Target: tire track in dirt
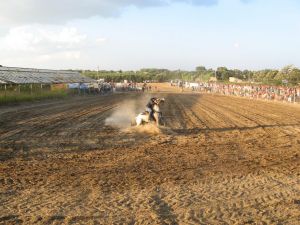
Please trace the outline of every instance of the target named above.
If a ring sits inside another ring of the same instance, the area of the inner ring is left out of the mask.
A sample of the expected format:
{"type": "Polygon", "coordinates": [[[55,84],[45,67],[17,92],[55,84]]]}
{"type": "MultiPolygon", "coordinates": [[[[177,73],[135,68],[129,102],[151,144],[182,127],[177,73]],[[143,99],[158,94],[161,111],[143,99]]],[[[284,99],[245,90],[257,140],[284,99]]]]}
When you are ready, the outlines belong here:
{"type": "MultiPolygon", "coordinates": [[[[206,95],[156,93],[167,100],[163,108],[168,127],[153,135],[122,131],[105,125],[104,120],[125,100],[134,98],[137,102],[143,97],[136,95],[126,95],[102,99],[92,98],[85,103],[81,102],[77,108],[69,108],[68,103],[64,106],[39,114],[37,109],[31,112],[24,110],[16,120],[28,127],[27,136],[21,133],[0,139],[0,143],[8,147],[13,140],[24,155],[24,145],[29,149],[28,158],[18,154],[0,163],[0,211],[2,215],[0,222],[50,224],[60,223],[103,224],[252,224],[294,224],[300,219],[299,202],[300,160],[299,156],[300,136],[297,126],[299,117],[298,110],[255,101],[247,101],[235,98],[206,95]],[[122,139],[134,139],[133,143],[122,144],[122,139]],[[58,152],[54,143],[61,144],[58,152]],[[20,116],[26,114],[24,122],[20,116]],[[44,126],[38,123],[45,120],[44,126]],[[30,112],[34,117],[30,121],[30,112]]],[[[5,131],[13,131],[19,128],[1,118],[5,131]]],[[[13,115],[4,114],[10,119],[13,115]]]]}
{"type": "MultiPolygon", "coordinates": [[[[104,106],[96,107],[90,107],[92,103],[97,104],[106,103],[104,104],[110,105],[105,99],[101,101],[98,99],[93,98],[87,100],[89,101],[84,102],[84,105],[80,105],[80,103],[75,103],[81,107],[75,107],[75,104],[71,103],[71,108],[69,104],[64,104],[66,105],[56,108],[52,109],[52,103],[51,108],[47,110],[46,116],[43,111],[38,114],[36,113],[33,118],[26,119],[21,121],[22,122],[17,122],[11,126],[12,132],[7,131],[4,135],[1,135],[1,139],[15,135],[24,131],[31,131],[33,128],[38,130],[47,128],[47,126],[53,125],[55,129],[55,125],[60,124],[64,122],[70,124],[71,120],[75,120],[85,115],[101,109],[104,106]],[[15,129],[16,127],[20,127],[19,129],[15,129]]],[[[17,115],[13,120],[18,120],[18,112],[17,115]]],[[[40,110],[39,106],[36,110],[40,110]]],[[[7,121],[10,121],[9,117],[7,121]]],[[[48,128],[51,129],[51,127],[48,128]]]]}
{"type": "MultiPolygon", "coordinates": [[[[39,105],[33,110],[34,106],[30,108],[33,114],[33,118],[25,118],[16,124],[11,124],[9,120],[6,126],[4,127],[7,131],[0,136],[0,147],[8,150],[1,153],[1,158],[12,158],[18,154],[23,154],[28,155],[30,151],[34,151],[33,149],[48,147],[51,142],[53,146],[59,149],[70,146],[71,147],[77,145],[84,148],[81,144],[89,140],[91,143],[86,145],[87,148],[93,148],[97,146],[97,139],[92,137],[88,133],[97,125],[101,130],[106,129],[104,121],[118,105],[118,103],[131,96],[117,96],[111,96],[110,102],[106,97],[100,97],[84,98],[81,103],[75,103],[80,106],[75,108],[73,102],[69,103],[67,100],[63,106],[61,103],[60,107],[54,107],[53,112],[52,109],[52,104],[50,104],[48,110],[42,110],[40,114],[35,111],[40,111],[40,107],[39,105]],[[86,136],[90,136],[87,140],[85,140],[86,136]],[[43,113],[47,111],[46,115],[43,113]],[[52,114],[49,113],[51,110],[52,114]]],[[[18,118],[20,112],[16,112],[16,121],[23,118],[18,118]]],[[[10,119],[10,116],[7,112],[6,114],[10,119]]]]}
{"type": "Polygon", "coordinates": [[[165,224],[178,225],[177,217],[176,216],[173,211],[173,210],[167,202],[163,200],[160,192],[159,188],[155,188],[157,189],[155,194],[153,194],[149,203],[152,207],[152,208],[155,212],[156,215],[160,222],[160,224],[165,224]]]}
{"type": "MultiPolygon", "coordinates": [[[[236,105],[229,101],[224,105],[222,105],[225,111],[233,111],[233,108],[235,108],[237,112],[233,112],[241,117],[245,117],[253,121],[259,121],[255,134],[247,132],[246,134],[250,137],[254,137],[257,139],[263,139],[267,141],[271,139],[274,139],[272,146],[268,146],[272,149],[277,148],[283,146],[291,146],[298,143],[297,136],[299,137],[299,132],[300,124],[298,123],[299,115],[297,114],[292,117],[287,121],[286,113],[286,109],[282,112],[277,113],[273,112],[271,116],[267,116],[270,114],[266,112],[266,115],[261,115],[261,111],[257,110],[258,107],[253,107],[248,109],[247,107],[242,107],[240,103],[236,105]],[[268,121],[267,123],[264,121],[268,121]]],[[[266,107],[265,110],[267,112],[270,111],[266,107]]],[[[271,104],[272,108],[275,106],[271,104]]],[[[215,101],[218,103],[218,99],[215,101]]],[[[220,106],[221,104],[217,105],[220,106]]]]}
{"type": "MultiPolygon", "coordinates": [[[[243,114],[254,116],[253,120],[258,121],[262,125],[275,125],[290,124],[291,126],[296,125],[300,125],[300,119],[299,115],[300,111],[296,108],[291,111],[293,112],[298,110],[299,113],[290,113],[290,110],[287,110],[287,108],[292,106],[286,105],[285,106],[279,105],[279,106],[274,103],[268,103],[253,105],[254,103],[251,101],[243,99],[232,98],[230,101],[226,102],[227,104],[222,106],[227,108],[227,109],[231,108],[235,108],[239,112],[243,112],[243,114]],[[269,107],[264,107],[267,105],[269,107]]],[[[215,97],[217,105],[220,105],[220,99],[215,97]]]]}
{"type": "MultiPolygon", "coordinates": [[[[215,123],[226,124],[224,125],[228,126],[228,121],[232,122],[229,124],[235,125],[237,129],[246,125],[250,125],[256,127],[259,131],[262,126],[262,130],[261,136],[267,139],[273,136],[269,132],[269,130],[266,131],[263,127],[273,126],[277,126],[278,122],[281,122],[280,118],[276,121],[274,117],[269,117],[263,116],[253,110],[250,115],[255,117],[253,118],[249,117],[242,114],[229,109],[229,107],[223,107],[223,104],[227,106],[226,102],[222,104],[217,104],[218,102],[213,104],[206,99],[202,102],[202,106],[200,103],[194,103],[195,106],[193,107],[198,114],[196,117],[206,118],[206,122],[212,126],[215,123]],[[240,123],[241,117],[247,123],[240,123]],[[215,118],[210,115],[214,114],[215,118]],[[271,125],[264,125],[269,124],[271,125]]],[[[283,192],[273,192],[267,193],[267,194],[263,192],[264,197],[254,199],[256,203],[254,203],[254,200],[251,204],[250,202],[248,207],[252,207],[257,206],[257,204],[263,204],[267,203],[272,205],[277,204],[281,201],[282,198],[291,198],[296,196],[294,195],[286,194],[283,192]]],[[[263,189],[251,194],[258,196],[263,190],[268,189],[266,184],[277,182],[272,179],[272,182],[268,176],[266,179],[264,178],[258,183],[252,185],[252,188],[258,186],[263,189]]],[[[265,220],[269,222],[274,222],[274,218],[273,220],[266,216],[265,220]]],[[[190,118],[191,113],[185,113],[185,119],[190,118]]],[[[238,186],[237,190],[245,189],[245,186],[238,186]]],[[[261,211],[256,211],[259,212],[265,214],[265,212],[261,211]]],[[[241,109],[237,109],[236,111],[241,111],[241,109]]],[[[294,183],[290,185],[296,185],[295,181],[294,183]]],[[[262,205],[257,208],[263,208],[262,205]]],[[[247,135],[251,134],[250,130],[247,135]]],[[[191,106],[187,108],[191,110],[191,106]]],[[[245,115],[249,114],[249,112],[245,115]]],[[[181,130],[185,130],[184,128],[181,130]]],[[[279,185],[275,185],[274,187],[279,185]]]]}

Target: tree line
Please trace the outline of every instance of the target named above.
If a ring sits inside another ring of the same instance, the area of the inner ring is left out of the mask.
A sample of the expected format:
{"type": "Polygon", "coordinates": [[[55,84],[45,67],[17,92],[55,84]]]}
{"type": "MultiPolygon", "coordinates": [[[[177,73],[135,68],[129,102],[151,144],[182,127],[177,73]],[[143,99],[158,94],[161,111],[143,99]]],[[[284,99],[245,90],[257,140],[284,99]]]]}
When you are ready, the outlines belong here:
{"type": "Polygon", "coordinates": [[[98,71],[84,70],[86,71],[79,71],[84,75],[96,79],[102,78],[109,82],[120,82],[124,80],[135,82],[154,81],[161,82],[165,82],[176,79],[185,81],[194,82],[206,82],[214,78],[221,82],[228,82],[230,77],[234,77],[248,83],[255,82],[264,84],[279,85],[283,84],[296,85],[300,84],[300,69],[297,68],[291,65],[289,65],[279,70],[269,69],[255,71],[247,70],[229,69],[225,67],[218,67],[217,70],[208,69],[203,66],[196,67],[194,71],[190,71],[178,70],[173,71],[165,69],[142,69],[138,71],[108,71],[104,70],[98,71]]]}

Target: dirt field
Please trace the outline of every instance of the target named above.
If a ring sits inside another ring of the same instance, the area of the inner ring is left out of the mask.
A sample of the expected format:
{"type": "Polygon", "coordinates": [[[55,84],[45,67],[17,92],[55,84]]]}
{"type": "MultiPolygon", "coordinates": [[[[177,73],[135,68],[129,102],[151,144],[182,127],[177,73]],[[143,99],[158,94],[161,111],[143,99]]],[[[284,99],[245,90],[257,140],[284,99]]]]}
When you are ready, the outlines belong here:
{"type": "Polygon", "coordinates": [[[159,92],[154,95],[167,98],[163,110],[168,125],[159,129],[150,126],[139,129],[131,129],[123,125],[131,122],[121,115],[131,115],[132,111],[139,112],[150,94],[117,94],[110,96],[93,96],[0,108],[0,224],[14,224],[18,223],[31,224],[300,224],[300,108],[290,105],[221,96],[175,92],[171,93],[163,92],[163,87],[159,87],[159,92]],[[113,127],[116,122],[121,124],[122,128],[113,127]]]}

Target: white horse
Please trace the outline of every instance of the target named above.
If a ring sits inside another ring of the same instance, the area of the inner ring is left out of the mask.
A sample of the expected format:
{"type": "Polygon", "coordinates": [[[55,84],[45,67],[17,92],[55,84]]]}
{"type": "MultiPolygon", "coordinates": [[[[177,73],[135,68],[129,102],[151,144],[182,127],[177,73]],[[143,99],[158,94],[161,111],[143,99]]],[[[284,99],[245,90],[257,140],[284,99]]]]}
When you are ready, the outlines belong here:
{"type": "MultiPolygon", "coordinates": [[[[160,98],[158,99],[157,99],[153,107],[153,116],[155,120],[156,125],[158,126],[160,125],[160,121],[161,119],[162,113],[159,106],[161,102],[162,104],[165,100],[164,98],[160,98]]],[[[139,126],[143,124],[151,122],[150,121],[150,112],[146,111],[142,113],[141,113],[135,118],[135,122],[136,126],[139,126]]]]}

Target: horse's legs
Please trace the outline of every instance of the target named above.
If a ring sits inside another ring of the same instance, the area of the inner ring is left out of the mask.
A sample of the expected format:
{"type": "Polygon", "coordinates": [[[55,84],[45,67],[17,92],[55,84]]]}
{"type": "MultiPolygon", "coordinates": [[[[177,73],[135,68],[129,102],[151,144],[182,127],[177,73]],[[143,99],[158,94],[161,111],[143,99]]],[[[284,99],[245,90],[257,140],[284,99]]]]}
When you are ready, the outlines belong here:
{"type": "Polygon", "coordinates": [[[159,118],[158,113],[154,113],[153,115],[155,119],[156,125],[159,126],[159,118]]]}
{"type": "Polygon", "coordinates": [[[140,126],[142,123],[142,119],[138,116],[136,119],[136,126],[140,126]]]}

